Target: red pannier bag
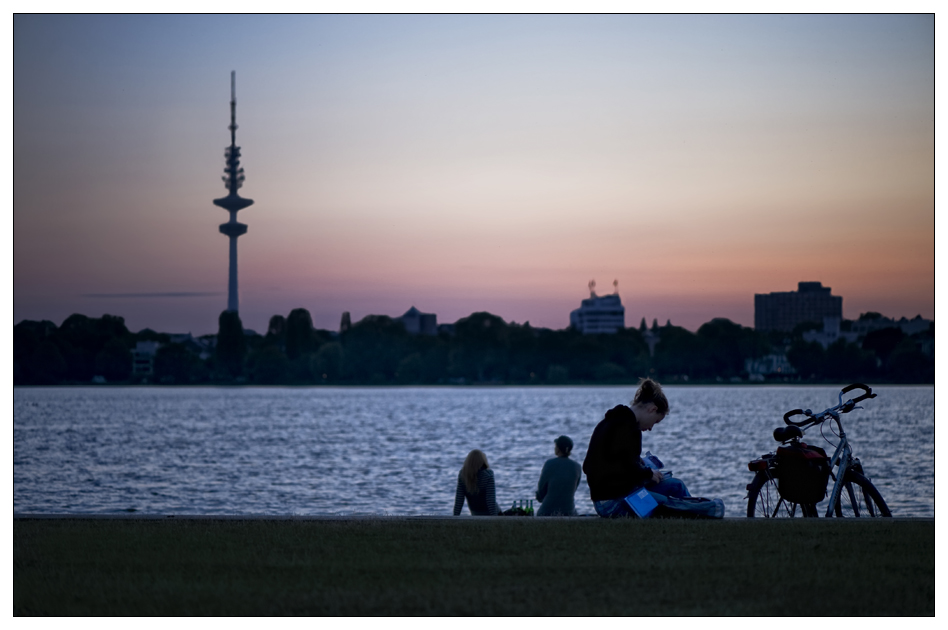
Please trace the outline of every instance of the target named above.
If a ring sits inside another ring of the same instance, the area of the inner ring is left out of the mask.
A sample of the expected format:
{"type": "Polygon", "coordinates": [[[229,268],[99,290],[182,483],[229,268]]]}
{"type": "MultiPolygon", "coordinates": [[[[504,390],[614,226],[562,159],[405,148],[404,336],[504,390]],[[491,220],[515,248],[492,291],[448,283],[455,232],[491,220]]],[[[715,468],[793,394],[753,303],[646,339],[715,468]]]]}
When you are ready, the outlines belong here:
{"type": "Polygon", "coordinates": [[[787,501],[800,504],[814,504],[824,500],[830,473],[829,459],[822,448],[801,443],[778,447],[777,452],[777,468],[778,488],[781,495],[787,501]]]}

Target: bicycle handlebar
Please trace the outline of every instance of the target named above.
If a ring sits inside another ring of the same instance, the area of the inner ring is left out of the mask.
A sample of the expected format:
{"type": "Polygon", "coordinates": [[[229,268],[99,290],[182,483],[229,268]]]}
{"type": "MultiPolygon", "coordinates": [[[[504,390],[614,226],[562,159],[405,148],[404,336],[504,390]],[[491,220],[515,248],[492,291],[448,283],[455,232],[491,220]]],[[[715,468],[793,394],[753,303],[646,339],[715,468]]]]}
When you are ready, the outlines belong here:
{"type": "Polygon", "coordinates": [[[872,393],[871,388],[861,383],[854,383],[841,390],[841,395],[853,390],[854,389],[862,389],[865,393],[852,400],[855,404],[863,400],[874,398],[878,395],[872,393]]]}
{"type": "Polygon", "coordinates": [[[804,410],[800,409],[795,409],[785,413],[783,418],[786,424],[799,427],[807,423],[807,421],[795,422],[789,419],[796,415],[805,415],[804,410]]]}
{"type": "Polygon", "coordinates": [[[802,427],[824,421],[827,416],[832,416],[835,412],[846,413],[855,408],[855,404],[863,400],[874,398],[878,395],[871,392],[871,388],[861,383],[854,383],[842,389],[839,395],[841,403],[818,414],[812,414],[811,410],[796,409],[786,412],[783,418],[786,424],[798,427],[802,427]],[[842,395],[856,389],[861,389],[865,393],[853,399],[843,402],[842,395]],[[808,419],[798,422],[792,421],[790,418],[797,415],[805,415],[808,419]]]}

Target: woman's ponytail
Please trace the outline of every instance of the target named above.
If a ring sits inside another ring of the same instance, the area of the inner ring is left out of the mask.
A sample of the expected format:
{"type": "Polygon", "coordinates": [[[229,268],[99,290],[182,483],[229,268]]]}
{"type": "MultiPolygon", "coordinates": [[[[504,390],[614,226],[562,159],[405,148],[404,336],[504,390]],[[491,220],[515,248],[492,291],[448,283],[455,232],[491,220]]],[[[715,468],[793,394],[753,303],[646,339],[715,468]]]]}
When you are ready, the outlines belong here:
{"type": "Polygon", "coordinates": [[[660,384],[650,378],[645,378],[640,380],[638,388],[632,402],[633,405],[638,404],[655,404],[659,412],[663,414],[667,414],[669,409],[669,404],[660,384]]]}

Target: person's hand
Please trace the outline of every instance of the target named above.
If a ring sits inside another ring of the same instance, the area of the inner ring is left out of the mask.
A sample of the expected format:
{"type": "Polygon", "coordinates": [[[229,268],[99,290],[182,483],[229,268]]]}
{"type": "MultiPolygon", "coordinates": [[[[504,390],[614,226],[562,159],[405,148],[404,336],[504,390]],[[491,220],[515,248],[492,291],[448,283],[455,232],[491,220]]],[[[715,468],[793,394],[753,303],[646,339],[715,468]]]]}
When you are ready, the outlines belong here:
{"type": "Polygon", "coordinates": [[[651,480],[653,484],[657,484],[661,482],[664,478],[663,474],[657,469],[653,469],[652,472],[652,480],[651,480]]]}

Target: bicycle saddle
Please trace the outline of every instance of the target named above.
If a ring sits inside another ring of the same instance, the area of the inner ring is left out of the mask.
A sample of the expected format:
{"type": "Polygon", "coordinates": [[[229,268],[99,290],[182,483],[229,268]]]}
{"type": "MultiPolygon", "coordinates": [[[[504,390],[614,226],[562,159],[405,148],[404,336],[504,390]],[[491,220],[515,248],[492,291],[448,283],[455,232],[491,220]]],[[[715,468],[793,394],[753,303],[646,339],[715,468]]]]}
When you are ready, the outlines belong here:
{"type": "Polygon", "coordinates": [[[796,426],[777,427],[773,432],[773,436],[776,441],[783,443],[795,438],[802,438],[803,434],[802,430],[796,426]]]}

